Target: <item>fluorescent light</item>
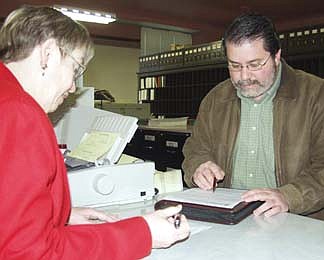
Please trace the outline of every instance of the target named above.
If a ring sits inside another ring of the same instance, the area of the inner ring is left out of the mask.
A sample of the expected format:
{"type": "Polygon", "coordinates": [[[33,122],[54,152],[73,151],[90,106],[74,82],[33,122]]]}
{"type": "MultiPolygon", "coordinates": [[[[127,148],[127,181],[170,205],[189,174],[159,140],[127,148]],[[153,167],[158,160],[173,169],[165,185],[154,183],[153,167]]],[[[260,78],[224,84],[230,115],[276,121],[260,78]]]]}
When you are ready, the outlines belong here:
{"type": "Polygon", "coordinates": [[[87,22],[98,23],[107,24],[115,21],[116,19],[114,15],[109,13],[94,11],[66,7],[60,6],[54,6],[54,10],[55,9],[61,12],[67,16],[68,16],[74,20],[82,21],[87,22]]]}

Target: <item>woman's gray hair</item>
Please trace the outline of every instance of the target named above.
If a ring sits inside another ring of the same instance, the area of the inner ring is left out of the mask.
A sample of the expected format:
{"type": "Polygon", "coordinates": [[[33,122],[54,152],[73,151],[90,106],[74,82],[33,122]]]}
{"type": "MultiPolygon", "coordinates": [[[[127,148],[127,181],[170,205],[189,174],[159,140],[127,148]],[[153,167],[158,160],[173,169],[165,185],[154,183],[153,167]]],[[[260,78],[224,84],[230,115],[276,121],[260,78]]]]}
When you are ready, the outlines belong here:
{"type": "Polygon", "coordinates": [[[44,42],[49,39],[55,39],[60,48],[69,53],[78,48],[82,49],[84,52],[84,59],[83,63],[87,64],[94,54],[93,44],[88,31],[84,26],[61,13],[53,8],[44,6],[26,6],[12,12],[7,18],[0,30],[0,60],[6,63],[22,60],[28,57],[36,46],[44,42]]]}

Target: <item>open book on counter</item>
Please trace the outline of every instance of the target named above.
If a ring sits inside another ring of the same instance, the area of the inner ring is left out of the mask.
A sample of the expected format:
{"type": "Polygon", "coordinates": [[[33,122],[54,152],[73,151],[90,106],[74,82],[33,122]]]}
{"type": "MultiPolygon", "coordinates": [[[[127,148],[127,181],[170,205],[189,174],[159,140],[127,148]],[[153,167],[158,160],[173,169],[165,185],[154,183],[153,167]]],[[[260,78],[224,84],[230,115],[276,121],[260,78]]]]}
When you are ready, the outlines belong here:
{"type": "Polygon", "coordinates": [[[155,208],[158,209],[181,204],[183,205],[182,213],[186,215],[190,219],[226,224],[236,224],[252,213],[254,209],[260,206],[263,202],[260,201],[248,203],[241,200],[241,195],[247,190],[220,188],[216,188],[215,193],[211,190],[206,191],[198,188],[194,188],[172,193],[165,196],[155,204],[155,208]]]}

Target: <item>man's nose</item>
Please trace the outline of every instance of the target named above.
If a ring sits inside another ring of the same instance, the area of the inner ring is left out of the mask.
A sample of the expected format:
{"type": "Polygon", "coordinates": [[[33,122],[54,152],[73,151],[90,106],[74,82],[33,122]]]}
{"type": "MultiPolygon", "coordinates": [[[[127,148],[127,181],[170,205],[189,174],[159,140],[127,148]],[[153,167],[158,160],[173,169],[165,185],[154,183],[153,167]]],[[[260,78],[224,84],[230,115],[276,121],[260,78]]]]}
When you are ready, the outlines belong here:
{"type": "Polygon", "coordinates": [[[250,72],[247,66],[245,65],[246,66],[242,66],[241,70],[240,74],[241,72],[241,80],[245,80],[249,78],[250,76],[250,72]]]}

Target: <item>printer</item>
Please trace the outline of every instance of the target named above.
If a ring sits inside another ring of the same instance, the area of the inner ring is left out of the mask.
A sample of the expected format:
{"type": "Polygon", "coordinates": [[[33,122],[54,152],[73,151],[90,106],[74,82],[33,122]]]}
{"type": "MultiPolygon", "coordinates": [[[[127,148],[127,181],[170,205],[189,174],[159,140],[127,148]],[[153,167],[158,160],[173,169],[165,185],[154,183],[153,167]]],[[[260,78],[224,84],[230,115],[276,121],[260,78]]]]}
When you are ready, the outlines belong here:
{"type": "Polygon", "coordinates": [[[85,106],[79,106],[75,108],[71,108],[57,124],[55,130],[59,143],[65,143],[68,149],[73,150],[77,149],[83,142],[85,134],[90,134],[95,132],[104,133],[109,133],[117,135],[107,152],[91,162],[73,157],[68,154],[65,160],[68,168],[68,178],[71,196],[72,205],[75,207],[85,206],[90,207],[94,207],[143,201],[152,199],[154,195],[154,178],[155,166],[153,162],[138,161],[122,164],[117,163],[125,147],[133,136],[137,128],[137,118],[118,114],[85,106]]]}

